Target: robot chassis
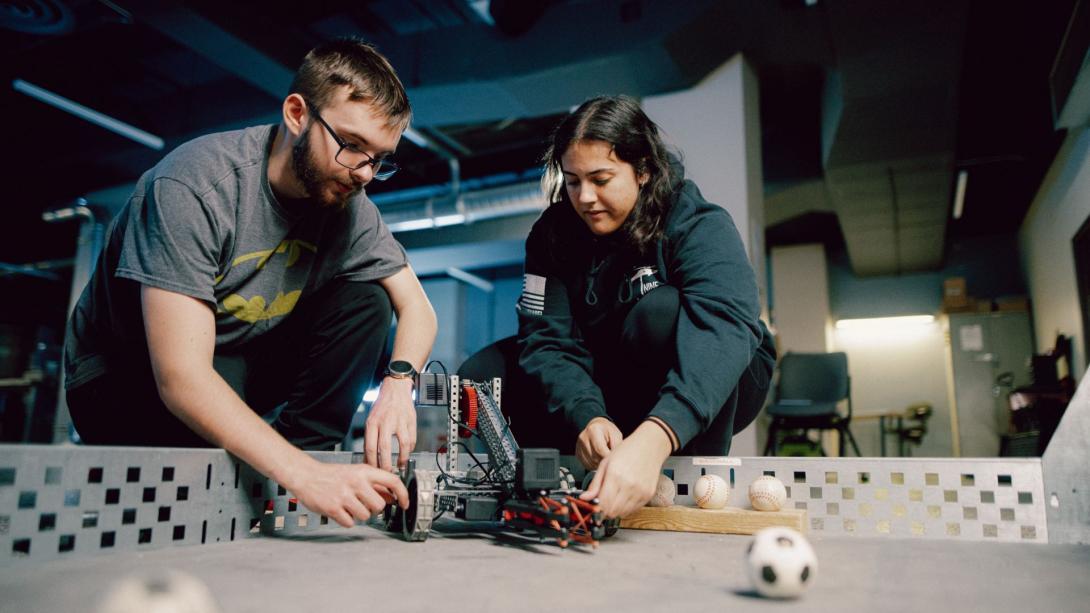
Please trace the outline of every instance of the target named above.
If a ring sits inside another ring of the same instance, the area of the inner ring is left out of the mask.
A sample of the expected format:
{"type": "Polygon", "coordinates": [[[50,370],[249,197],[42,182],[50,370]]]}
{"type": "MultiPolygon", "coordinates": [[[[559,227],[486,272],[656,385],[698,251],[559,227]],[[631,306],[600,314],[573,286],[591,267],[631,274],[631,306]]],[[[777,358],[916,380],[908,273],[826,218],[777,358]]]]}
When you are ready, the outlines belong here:
{"type": "Polygon", "coordinates": [[[499,521],[509,530],[535,533],[542,541],[552,539],[563,548],[573,542],[597,548],[599,540],[616,532],[617,522],[605,522],[597,500],[580,500],[581,489],[576,488],[573,476],[560,465],[558,449],[520,448],[500,410],[501,380],[497,378],[485,383],[437,373],[421,373],[418,389],[417,406],[444,406],[448,408],[449,427],[444,466],[439,462],[439,471],[417,468],[415,459],[400,474],[409,494],[409,505],[406,510],[391,504],[384,513],[387,530],[400,533],[408,541],[426,541],[433,522],[445,513],[465,521],[499,521]],[[482,438],[488,450],[488,463],[481,463],[462,440],[472,436],[482,438]],[[458,470],[459,447],[463,447],[475,463],[469,470],[458,470]]]}

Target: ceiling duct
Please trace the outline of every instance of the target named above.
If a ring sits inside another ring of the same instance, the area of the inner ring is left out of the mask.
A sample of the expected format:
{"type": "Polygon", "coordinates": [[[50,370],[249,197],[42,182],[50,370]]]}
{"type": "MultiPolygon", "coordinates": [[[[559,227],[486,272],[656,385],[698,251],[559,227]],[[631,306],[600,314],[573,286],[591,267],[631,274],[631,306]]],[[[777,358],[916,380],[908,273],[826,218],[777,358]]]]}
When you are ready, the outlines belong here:
{"type": "Polygon", "coordinates": [[[7,1],[0,3],[0,29],[4,29],[27,34],[56,36],[72,32],[75,27],[75,19],[72,11],[65,3],[58,0],[25,0],[18,2],[7,1]]]}
{"type": "Polygon", "coordinates": [[[540,183],[533,181],[479,189],[462,191],[458,197],[452,197],[443,186],[376,195],[371,198],[380,209],[384,220],[393,232],[403,232],[470,223],[491,219],[538,213],[547,206],[540,183]]]}
{"type": "Polygon", "coordinates": [[[943,261],[946,223],[952,195],[956,139],[957,84],[961,67],[962,49],[960,32],[964,32],[967,3],[961,0],[934,5],[903,4],[896,10],[885,4],[881,10],[862,10],[860,2],[827,3],[834,46],[840,56],[837,70],[826,79],[822,128],[825,177],[829,197],[840,221],[853,271],[861,275],[893,274],[939,268],[943,261]],[[904,67],[896,72],[885,69],[890,65],[904,67]]]}

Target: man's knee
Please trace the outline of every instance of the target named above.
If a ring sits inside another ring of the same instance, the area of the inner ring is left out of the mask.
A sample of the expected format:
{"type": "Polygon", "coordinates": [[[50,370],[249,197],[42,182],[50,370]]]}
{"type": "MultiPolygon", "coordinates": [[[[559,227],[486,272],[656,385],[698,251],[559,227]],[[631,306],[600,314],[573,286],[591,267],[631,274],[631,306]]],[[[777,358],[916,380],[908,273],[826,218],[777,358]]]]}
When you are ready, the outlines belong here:
{"type": "Polygon", "coordinates": [[[387,327],[392,319],[393,309],[391,301],[387,292],[380,284],[373,282],[350,282],[343,282],[336,292],[336,304],[339,308],[355,312],[366,312],[378,322],[385,322],[387,327]]]}
{"type": "Polygon", "coordinates": [[[304,321],[301,329],[333,338],[360,334],[367,336],[380,333],[384,338],[392,320],[393,308],[388,294],[380,284],[372,282],[335,281],[311,298],[310,304],[304,305],[293,316],[301,316],[304,321]]]}

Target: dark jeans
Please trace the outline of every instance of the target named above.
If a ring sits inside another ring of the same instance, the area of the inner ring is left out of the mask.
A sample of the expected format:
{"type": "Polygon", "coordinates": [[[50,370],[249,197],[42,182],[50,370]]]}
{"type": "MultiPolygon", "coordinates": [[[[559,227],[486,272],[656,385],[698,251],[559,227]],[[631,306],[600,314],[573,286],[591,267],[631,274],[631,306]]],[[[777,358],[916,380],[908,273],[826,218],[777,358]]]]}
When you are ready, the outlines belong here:
{"type": "MultiPolygon", "coordinates": [[[[344,438],[365,390],[371,385],[386,345],[392,313],[389,297],[378,283],[334,281],[298,304],[288,319],[271,332],[240,349],[215,353],[212,366],[251,407],[265,417],[290,442],[305,449],[331,449],[344,438]]],[[[145,361],[121,372],[112,372],[66,392],[74,425],[87,444],[183,447],[210,446],[168,410],[161,400],[149,364],[145,361]]]]}
{"type": "MultiPolygon", "coordinates": [[[[676,362],[676,323],[680,305],[678,291],[670,286],[660,286],[641,298],[627,316],[617,345],[595,356],[595,380],[604,395],[608,414],[626,436],[640,424],[657,402],[659,390],[665,381],[666,375],[676,362]]],[[[565,423],[561,416],[547,413],[543,398],[534,397],[535,386],[518,367],[518,346],[514,336],[496,342],[471,357],[459,370],[459,376],[484,382],[496,376],[503,379],[502,405],[516,439],[522,447],[555,447],[563,453],[573,453],[578,432],[565,423]]],[[[764,404],[775,360],[775,350],[770,337],[766,337],[732,392],[708,428],[678,451],[678,455],[727,455],[733,434],[745,428],[756,418],[764,404]]]]}

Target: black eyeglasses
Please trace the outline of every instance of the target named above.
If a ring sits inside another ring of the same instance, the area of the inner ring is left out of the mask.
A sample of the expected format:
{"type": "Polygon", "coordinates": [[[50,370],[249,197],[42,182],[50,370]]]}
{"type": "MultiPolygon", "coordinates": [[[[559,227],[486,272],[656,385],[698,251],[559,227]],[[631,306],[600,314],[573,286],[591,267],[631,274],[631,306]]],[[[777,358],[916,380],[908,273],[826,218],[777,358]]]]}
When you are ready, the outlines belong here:
{"type": "Polygon", "coordinates": [[[375,158],[339,137],[327,122],[321,117],[316,108],[312,106],[311,109],[314,116],[327,131],[339,147],[335,160],[341,165],[351,170],[356,170],[366,165],[372,165],[374,179],[381,181],[388,179],[398,171],[399,167],[395,162],[387,157],[375,158]]]}

